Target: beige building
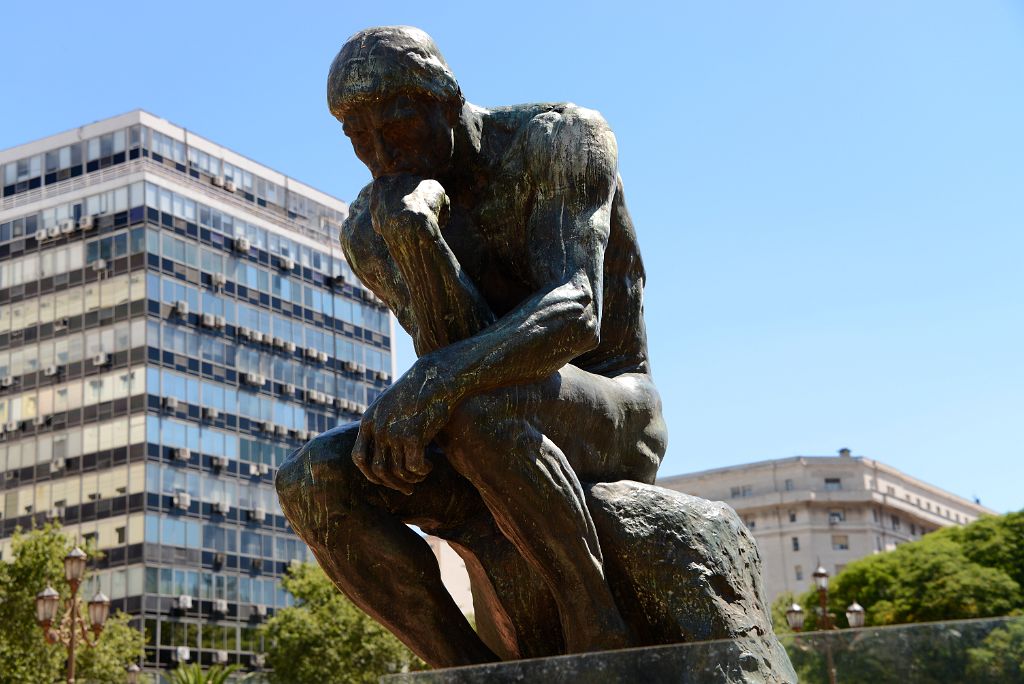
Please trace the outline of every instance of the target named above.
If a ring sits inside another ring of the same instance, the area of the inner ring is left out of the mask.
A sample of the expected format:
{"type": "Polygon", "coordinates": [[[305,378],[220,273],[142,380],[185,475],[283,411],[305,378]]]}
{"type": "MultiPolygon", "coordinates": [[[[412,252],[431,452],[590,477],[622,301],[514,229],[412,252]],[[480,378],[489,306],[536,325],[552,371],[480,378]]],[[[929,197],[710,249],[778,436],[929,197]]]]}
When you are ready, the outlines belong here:
{"type": "Polygon", "coordinates": [[[437,560],[441,574],[442,581],[461,611],[467,615],[474,615],[474,609],[468,573],[464,561],[451,547],[448,543],[434,536],[428,536],[427,541],[437,560]]]}
{"type": "Polygon", "coordinates": [[[842,449],[839,456],[793,457],[722,468],[660,479],[659,486],[714,500],[723,500],[735,509],[756,538],[762,555],[765,586],[770,601],[783,591],[802,592],[810,586],[813,571],[820,562],[831,574],[839,572],[847,563],[867,555],[891,549],[944,526],[965,524],[994,511],[910,476],[890,466],[870,459],[851,456],[848,449],[842,449]]]}

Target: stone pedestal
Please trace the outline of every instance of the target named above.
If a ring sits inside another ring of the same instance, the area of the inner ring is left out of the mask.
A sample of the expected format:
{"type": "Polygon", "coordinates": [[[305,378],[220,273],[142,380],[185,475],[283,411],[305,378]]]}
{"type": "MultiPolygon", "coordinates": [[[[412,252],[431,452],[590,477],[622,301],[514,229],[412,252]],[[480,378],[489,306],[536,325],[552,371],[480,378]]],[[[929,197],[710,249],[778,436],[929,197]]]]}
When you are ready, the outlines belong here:
{"type": "Polygon", "coordinates": [[[737,644],[727,641],[720,641],[633,649],[499,663],[487,665],[394,675],[382,678],[382,684],[480,684],[570,683],[601,684],[761,684],[767,682],[796,682],[796,677],[786,660],[787,676],[766,678],[761,672],[743,669],[743,660],[736,661],[737,644]]]}

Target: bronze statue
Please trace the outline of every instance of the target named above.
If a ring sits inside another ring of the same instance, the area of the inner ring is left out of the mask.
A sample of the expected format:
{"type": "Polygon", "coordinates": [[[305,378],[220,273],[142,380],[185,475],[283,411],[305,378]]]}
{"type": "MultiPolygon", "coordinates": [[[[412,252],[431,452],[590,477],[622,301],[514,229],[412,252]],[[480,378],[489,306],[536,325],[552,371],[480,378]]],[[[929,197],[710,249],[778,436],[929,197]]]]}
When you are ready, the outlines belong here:
{"type": "Polygon", "coordinates": [[[571,104],[532,104],[487,110],[468,103],[431,37],[412,27],[378,27],[359,32],[343,45],[328,76],[328,105],[373,178],[352,204],[340,239],[349,263],[364,284],[386,302],[413,339],[419,360],[369,407],[361,421],[322,434],[290,457],[278,474],[277,485],[286,515],[340,589],[429,663],[440,666],[617,648],[679,639],[655,635],[619,606],[624,591],[610,587],[602,539],[591,510],[593,484],[625,481],[652,484],[665,452],[667,435],[658,394],[651,378],[643,316],[644,269],[617,170],[616,139],[599,113],[571,104]],[[480,633],[471,627],[444,588],[429,546],[407,523],[446,539],[465,560],[471,575],[480,633]]]}

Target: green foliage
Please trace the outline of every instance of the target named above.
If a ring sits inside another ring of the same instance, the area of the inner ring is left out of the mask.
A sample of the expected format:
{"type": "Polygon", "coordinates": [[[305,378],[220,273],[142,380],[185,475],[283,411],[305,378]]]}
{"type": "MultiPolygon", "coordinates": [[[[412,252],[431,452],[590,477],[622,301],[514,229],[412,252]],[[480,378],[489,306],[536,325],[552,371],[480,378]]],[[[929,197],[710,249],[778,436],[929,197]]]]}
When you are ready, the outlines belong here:
{"type": "MultiPolygon", "coordinates": [[[[867,557],[851,563],[831,581],[828,608],[838,626],[846,628],[845,608],[855,600],[866,608],[866,626],[1003,616],[1024,613],[1024,511],[1001,516],[988,516],[963,527],[945,528],[912,543],[904,544],[892,551],[867,557]]],[[[811,588],[796,599],[806,612],[805,632],[817,629],[821,620],[815,609],[819,604],[817,590],[811,588]]],[[[787,632],[780,596],[773,605],[773,616],[778,613],[775,626],[779,633],[787,632]]]]}
{"type": "Polygon", "coordinates": [[[35,595],[49,584],[61,592],[63,600],[67,595],[67,588],[63,581],[63,557],[71,549],[58,525],[48,525],[29,534],[15,533],[12,540],[13,563],[0,563],[0,672],[4,672],[4,680],[13,684],[34,684],[41,681],[55,681],[60,675],[64,666],[65,658],[59,648],[47,645],[35,619],[35,595]]]}
{"type": "Polygon", "coordinates": [[[782,637],[800,682],[828,682],[828,664],[831,659],[841,684],[877,684],[881,682],[912,682],[916,684],[945,684],[960,682],[1001,684],[1020,683],[1024,661],[1024,618],[993,618],[989,619],[927,623],[861,630],[831,630],[782,637]]]}
{"type": "Polygon", "coordinates": [[[304,564],[293,567],[283,581],[283,587],[296,598],[296,606],[280,610],[262,628],[268,645],[267,664],[273,669],[268,675],[271,684],[375,683],[385,674],[426,667],[407,648],[385,629],[360,610],[338,591],[316,564],[304,564]]]}
{"type": "Polygon", "coordinates": [[[108,618],[96,647],[79,651],[76,659],[77,679],[92,684],[119,684],[126,681],[126,669],[131,663],[140,661],[143,657],[146,638],[138,629],[130,625],[131,616],[119,610],[108,618]]]}
{"type": "Polygon", "coordinates": [[[969,649],[968,654],[967,674],[969,681],[984,682],[991,684],[1012,684],[1024,681],[1024,621],[1015,621],[992,631],[985,639],[980,647],[969,649]]]}
{"type": "MultiPolygon", "coordinates": [[[[5,684],[36,684],[40,682],[63,681],[66,665],[66,650],[62,645],[47,645],[42,631],[36,624],[35,595],[49,584],[62,594],[61,610],[65,607],[70,591],[64,579],[63,558],[74,546],[55,522],[25,533],[17,530],[12,539],[12,563],[0,563],[0,673],[5,684]]],[[[141,634],[130,626],[126,615],[117,614],[110,617],[95,649],[79,648],[76,654],[76,667],[79,681],[105,684],[125,681],[125,668],[128,663],[142,659],[144,639],[141,634]]],[[[97,554],[87,547],[90,558],[97,554]]]]}
{"type": "MultiPolygon", "coordinates": [[[[234,664],[226,666],[215,665],[205,672],[197,662],[188,665],[182,664],[169,674],[172,684],[225,684],[234,672],[241,669],[240,665],[234,664]]],[[[250,679],[253,674],[249,674],[237,677],[232,681],[241,682],[250,679]]]]}

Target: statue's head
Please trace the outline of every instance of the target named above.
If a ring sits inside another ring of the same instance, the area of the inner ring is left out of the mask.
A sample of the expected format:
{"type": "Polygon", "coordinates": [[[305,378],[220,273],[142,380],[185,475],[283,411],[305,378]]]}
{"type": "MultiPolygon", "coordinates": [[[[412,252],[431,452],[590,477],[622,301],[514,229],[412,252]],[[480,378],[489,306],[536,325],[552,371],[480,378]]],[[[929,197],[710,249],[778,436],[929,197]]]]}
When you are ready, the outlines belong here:
{"type": "Polygon", "coordinates": [[[343,125],[357,155],[369,168],[374,177],[399,173],[411,173],[427,177],[450,161],[453,147],[453,129],[464,101],[458,84],[433,40],[425,32],[412,27],[399,26],[370,28],[355,34],[343,46],[332,64],[328,78],[328,102],[331,112],[343,125]]]}

